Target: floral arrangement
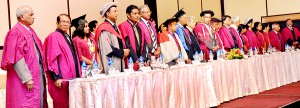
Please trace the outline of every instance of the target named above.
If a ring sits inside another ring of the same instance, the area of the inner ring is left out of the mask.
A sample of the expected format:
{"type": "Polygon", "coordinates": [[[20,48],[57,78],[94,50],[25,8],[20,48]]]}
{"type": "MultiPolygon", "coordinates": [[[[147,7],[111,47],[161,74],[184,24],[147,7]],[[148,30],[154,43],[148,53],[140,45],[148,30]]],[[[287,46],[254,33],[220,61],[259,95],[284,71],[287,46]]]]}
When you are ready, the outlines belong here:
{"type": "Polygon", "coordinates": [[[226,59],[230,60],[235,59],[243,59],[244,57],[244,56],[241,50],[237,49],[231,49],[231,51],[226,53],[226,59]]]}

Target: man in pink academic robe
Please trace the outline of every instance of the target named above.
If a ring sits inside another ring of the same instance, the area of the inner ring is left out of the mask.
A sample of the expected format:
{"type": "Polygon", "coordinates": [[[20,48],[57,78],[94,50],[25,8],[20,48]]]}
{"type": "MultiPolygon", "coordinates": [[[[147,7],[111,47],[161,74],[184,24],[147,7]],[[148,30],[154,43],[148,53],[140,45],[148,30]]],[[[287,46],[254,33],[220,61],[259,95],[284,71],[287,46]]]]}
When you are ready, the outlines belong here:
{"type": "Polygon", "coordinates": [[[53,104],[54,108],[68,108],[69,106],[69,85],[67,81],[62,81],[65,80],[69,80],[75,78],[79,78],[81,75],[79,60],[72,42],[69,35],[67,35],[67,31],[69,30],[70,24],[70,17],[66,14],[62,14],[57,17],[57,27],[56,31],[48,35],[44,43],[46,61],[47,65],[47,72],[46,70],[48,81],[48,89],[49,93],[53,100],[53,104]]]}
{"type": "Polygon", "coordinates": [[[151,12],[148,6],[147,5],[143,5],[139,7],[139,12],[141,16],[140,20],[139,22],[141,26],[140,26],[142,31],[144,32],[146,44],[149,49],[149,54],[150,52],[151,56],[155,56],[158,57],[160,53],[160,48],[158,43],[157,38],[158,35],[154,25],[150,20],[151,12]]]}
{"type": "Polygon", "coordinates": [[[225,15],[222,19],[224,25],[220,28],[219,32],[218,32],[223,43],[224,47],[224,48],[227,52],[231,51],[229,50],[233,48],[237,48],[239,47],[237,39],[235,35],[229,28],[231,24],[231,17],[227,15],[225,15]]]}
{"type": "Polygon", "coordinates": [[[224,50],[223,43],[221,39],[220,40],[220,36],[218,32],[219,30],[222,26],[222,21],[220,19],[216,18],[212,18],[211,21],[211,25],[214,30],[217,40],[218,38],[219,48],[220,50],[224,50]]]}
{"type": "Polygon", "coordinates": [[[275,48],[276,48],[277,51],[282,51],[286,50],[284,48],[284,43],[285,43],[282,36],[279,31],[280,29],[280,28],[279,24],[275,23],[273,24],[272,25],[272,29],[273,29],[269,34],[270,44],[275,48]]]}
{"type": "Polygon", "coordinates": [[[21,6],[17,8],[17,12],[24,11],[24,13],[17,14],[17,18],[18,22],[7,34],[5,38],[3,53],[2,55],[1,68],[2,69],[7,71],[6,92],[6,108],[47,108],[47,102],[45,82],[44,68],[45,64],[43,61],[44,57],[42,49],[42,43],[38,37],[35,32],[30,26],[34,21],[33,11],[31,7],[27,6],[21,6]]]}
{"type": "Polygon", "coordinates": [[[209,10],[208,10],[201,12],[200,15],[203,21],[195,26],[194,30],[197,35],[200,45],[200,47],[204,54],[204,57],[205,61],[211,60],[212,59],[216,60],[217,58],[217,52],[216,52],[219,48],[218,44],[219,44],[218,40],[213,29],[210,24],[211,19],[214,15],[213,11],[209,10]],[[212,58],[208,57],[211,49],[214,57],[212,58]]]}
{"type": "Polygon", "coordinates": [[[240,24],[240,18],[237,16],[236,16],[232,18],[232,23],[229,28],[230,32],[231,30],[234,35],[238,44],[239,49],[243,48],[243,46],[244,46],[241,38],[239,33],[237,29],[238,29],[238,27],[240,24]]]}
{"type": "Polygon", "coordinates": [[[292,45],[296,46],[299,42],[300,40],[299,36],[300,38],[300,33],[298,29],[299,28],[293,27],[293,21],[291,19],[287,19],[286,23],[287,27],[286,27],[283,29],[282,29],[281,33],[284,39],[284,43],[290,45],[290,46],[292,45]]]}
{"type": "Polygon", "coordinates": [[[145,42],[145,32],[141,30],[141,26],[139,22],[138,24],[139,16],[139,11],[137,6],[133,5],[129,5],[126,10],[127,17],[128,19],[119,25],[119,29],[120,29],[122,36],[124,36],[126,47],[130,50],[129,57],[132,57],[133,62],[136,63],[133,65],[138,66],[139,64],[139,58],[142,57],[143,61],[147,62],[150,58],[146,49],[145,42]]]}

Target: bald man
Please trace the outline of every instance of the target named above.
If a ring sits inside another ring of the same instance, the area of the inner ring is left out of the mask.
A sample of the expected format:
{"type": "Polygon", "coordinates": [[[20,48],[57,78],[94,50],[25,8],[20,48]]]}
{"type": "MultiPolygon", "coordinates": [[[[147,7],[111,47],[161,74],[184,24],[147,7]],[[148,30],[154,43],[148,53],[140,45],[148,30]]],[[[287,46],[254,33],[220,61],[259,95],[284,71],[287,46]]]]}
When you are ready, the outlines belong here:
{"type": "Polygon", "coordinates": [[[26,6],[21,6],[17,8],[16,15],[18,21],[16,25],[7,33],[5,40],[2,58],[1,65],[1,69],[6,70],[7,72],[6,97],[6,108],[25,108],[23,107],[30,108],[40,108],[47,107],[45,84],[44,64],[43,59],[44,56],[42,50],[42,43],[39,38],[36,34],[34,30],[30,27],[34,22],[34,13],[31,7],[24,5],[26,6]]]}

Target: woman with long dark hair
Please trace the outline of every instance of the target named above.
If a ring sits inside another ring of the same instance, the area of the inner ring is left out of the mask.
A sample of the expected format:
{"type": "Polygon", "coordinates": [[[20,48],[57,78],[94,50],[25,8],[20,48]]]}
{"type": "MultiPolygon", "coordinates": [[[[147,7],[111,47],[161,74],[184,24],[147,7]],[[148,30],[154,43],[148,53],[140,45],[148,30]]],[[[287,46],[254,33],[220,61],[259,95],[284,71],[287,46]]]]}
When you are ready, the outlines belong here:
{"type": "Polygon", "coordinates": [[[266,45],[266,50],[267,52],[270,46],[269,32],[270,28],[268,23],[264,23],[263,25],[262,23],[262,34],[263,34],[266,45]]]}
{"type": "Polygon", "coordinates": [[[98,64],[99,68],[103,68],[102,67],[101,61],[99,55],[95,50],[95,46],[96,44],[93,38],[91,37],[88,25],[88,22],[85,20],[80,19],[78,23],[79,25],[74,32],[72,36],[73,39],[72,40],[74,44],[74,46],[77,52],[79,58],[81,63],[82,62],[85,61],[87,65],[93,65],[94,60],[96,60],[98,64]]]}
{"type": "Polygon", "coordinates": [[[257,49],[257,44],[258,40],[256,35],[255,34],[252,30],[253,26],[254,28],[253,19],[251,18],[249,18],[247,19],[245,24],[247,29],[245,33],[245,34],[248,39],[250,44],[250,48],[248,49],[252,48],[253,52],[256,47],[257,49]]]}
{"type": "Polygon", "coordinates": [[[266,45],[263,34],[262,33],[262,23],[258,22],[256,22],[255,21],[254,26],[252,29],[253,33],[254,31],[256,35],[258,40],[257,42],[258,54],[264,54],[262,53],[266,51],[266,45]]]}
{"type": "Polygon", "coordinates": [[[249,51],[248,51],[250,47],[250,43],[248,38],[247,38],[245,34],[247,30],[247,29],[246,25],[242,24],[240,24],[238,28],[238,31],[242,40],[244,44],[243,48],[245,52],[245,54],[248,54],[249,51]]]}

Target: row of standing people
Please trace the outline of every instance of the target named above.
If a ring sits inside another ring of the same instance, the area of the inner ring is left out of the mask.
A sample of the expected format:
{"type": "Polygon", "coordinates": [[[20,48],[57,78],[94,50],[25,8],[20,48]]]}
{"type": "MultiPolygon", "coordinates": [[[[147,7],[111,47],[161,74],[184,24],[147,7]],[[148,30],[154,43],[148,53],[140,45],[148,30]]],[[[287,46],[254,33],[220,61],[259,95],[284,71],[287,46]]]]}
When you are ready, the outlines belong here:
{"type": "MultiPolygon", "coordinates": [[[[124,71],[124,68],[128,68],[128,58],[131,57],[134,63],[135,70],[139,70],[139,59],[146,61],[146,65],[150,65],[150,59],[152,55],[158,58],[161,54],[164,58],[163,61],[169,65],[176,65],[180,57],[187,63],[190,64],[193,59],[193,54],[203,51],[204,55],[204,61],[217,58],[215,53],[219,50],[228,51],[233,48],[243,48],[246,52],[250,49],[258,48],[261,55],[270,45],[274,46],[277,50],[282,51],[284,44],[299,46],[299,29],[292,27],[292,20],[287,20],[288,29],[282,29],[282,36],[279,32],[279,25],[275,24],[271,25],[273,30],[269,33],[260,31],[269,31],[264,29],[259,22],[253,23],[253,19],[248,19],[244,25],[239,24],[240,20],[238,17],[234,17],[231,24],[231,16],[224,16],[221,20],[213,18],[214,14],[213,11],[207,10],[200,13],[202,22],[196,24],[194,17],[189,16],[182,10],[178,11],[173,18],[166,20],[163,24],[167,29],[158,35],[153,23],[150,20],[151,12],[148,6],[144,6],[138,7],[134,5],[127,6],[126,13],[128,19],[117,26],[116,21],[118,16],[117,3],[113,2],[104,5],[104,8],[100,11],[100,15],[106,20],[97,27],[88,25],[87,21],[83,20],[79,20],[76,29],[73,34],[73,40],[67,33],[71,25],[71,18],[66,14],[62,14],[57,17],[57,29],[46,37],[44,45],[30,26],[34,21],[34,14],[32,8],[28,6],[21,6],[16,10],[18,22],[7,34],[5,41],[1,64],[1,68],[7,71],[7,78],[6,107],[10,108],[19,107],[47,107],[46,94],[46,80],[48,80],[48,91],[53,101],[54,107],[68,107],[68,92],[69,88],[67,80],[81,77],[81,72],[80,65],[83,61],[91,65],[95,60],[106,73],[108,70],[108,63],[111,59],[118,70],[124,71]],[[89,26],[91,30],[96,29],[93,36],[89,31],[89,26]],[[208,56],[211,51],[215,57],[211,58],[208,56]]],[[[268,25],[264,27],[268,30],[268,25]]]]}

